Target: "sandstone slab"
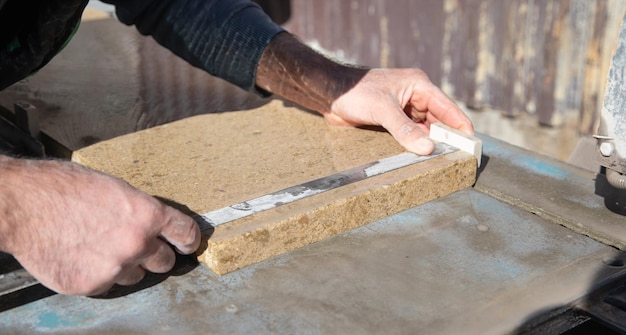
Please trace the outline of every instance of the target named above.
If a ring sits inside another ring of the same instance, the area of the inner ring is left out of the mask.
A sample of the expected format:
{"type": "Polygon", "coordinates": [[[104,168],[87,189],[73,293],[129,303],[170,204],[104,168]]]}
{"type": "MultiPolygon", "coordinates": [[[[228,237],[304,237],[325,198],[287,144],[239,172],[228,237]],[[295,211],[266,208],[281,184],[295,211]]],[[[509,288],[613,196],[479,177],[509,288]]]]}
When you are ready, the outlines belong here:
{"type": "MultiPolygon", "coordinates": [[[[143,191],[184,207],[192,214],[201,214],[398,154],[404,151],[388,133],[380,130],[331,127],[320,116],[302,111],[277,99],[257,109],[197,116],[115,138],[75,151],[71,160],[121,178],[143,191]]],[[[199,259],[216,273],[223,274],[360,226],[472,185],[476,177],[476,159],[470,154],[457,151],[341,187],[224,224],[205,232],[206,238],[199,259]]]]}

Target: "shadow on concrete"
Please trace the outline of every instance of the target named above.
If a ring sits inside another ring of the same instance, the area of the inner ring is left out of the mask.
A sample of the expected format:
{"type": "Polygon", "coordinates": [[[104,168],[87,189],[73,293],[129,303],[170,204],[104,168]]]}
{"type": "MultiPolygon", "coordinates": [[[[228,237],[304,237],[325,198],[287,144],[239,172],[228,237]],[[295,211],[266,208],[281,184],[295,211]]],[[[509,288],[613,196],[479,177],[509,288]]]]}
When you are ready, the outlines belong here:
{"type": "Polygon", "coordinates": [[[103,294],[91,297],[95,299],[113,299],[123,297],[149,288],[159,284],[170,277],[174,277],[184,275],[191,271],[198,266],[198,260],[192,255],[181,255],[176,252],[176,262],[172,270],[162,274],[147,272],[144,278],[137,284],[130,286],[115,285],[110,290],[103,294]]]}
{"type": "MultiPolygon", "coordinates": [[[[571,335],[594,334],[604,334],[609,335],[626,334],[626,274],[616,277],[609,276],[606,271],[611,268],[624,268],[626,264],[626,252],[616,250],[613,256],[603,260],[605,267],[600,271],[589,286],[587,295],[570,304],[539,311],[528,317],[524,324],[511,334],[527,335],[560,334],[571,335]]],[[[608,183],[605,174],[605,168],[601,167],[600,172],[596,175],[595,184],[595,194],[604,198],[604,203],[607,209],[617,214],[626,215],[626,191],[617,189],[608,183]]]]}
{"type": "Polygon", "coordinates": [[[598,173],[595,183],[595,194],[600,196],[604,198],[604,203],[606,208],[617,214],[621,215],[626,216],[626,190],[622,190],[618,189],[613,186],[607,181],[606,174],[606,168],[602,166],[600,173],[598,173]]]}
{"type": "Polygon", "coordinates": [[[480,176],[489,164],[490,157],[486,155],[483,153],[481,156],[481,164],[478,168],[476,174],[476,180],[478,180],[480,176]]]}
{"type": "MultiPolygon", "coordinates": [[[[521,335],[533,335],[556,334],[572,335],[593,334],[611,335],[626,334],[626,274],[617,278],[613,278],[600,271],[597,277],[590,285],[587,295],[579,300],[567,305],[541,310],[528,317],[524,324],[510,334],[521,335]]],[[[613,257],[604,261],[605,265],[610,268],[623,268],[626,264],[626,253],[617,250],[613,257]]]]}

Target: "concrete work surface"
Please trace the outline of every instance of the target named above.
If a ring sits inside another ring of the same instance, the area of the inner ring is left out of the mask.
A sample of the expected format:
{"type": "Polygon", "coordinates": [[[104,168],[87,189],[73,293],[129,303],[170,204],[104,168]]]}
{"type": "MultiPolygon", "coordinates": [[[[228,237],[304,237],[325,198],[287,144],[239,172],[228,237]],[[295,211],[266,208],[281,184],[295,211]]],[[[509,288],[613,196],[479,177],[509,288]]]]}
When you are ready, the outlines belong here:
{"type": "Polygon", "coordinates": [[[106,297],[92,298],[55,295],[0,313],[0,329],[3,334],[28,333],[98,334],[103,333],[148,334],[339,334],[412,334],[499,334],[519,332],[573,307],[584,305],[590,292],[616,278],[626,275],[626,255],[613,247],[598,241],[592,233],[614,229],[613,244],[623,243],[623,236],[619,236],[624,217],[604,208],[604,198],[595,194],[594,175],[542,156],[518,149],[482,135],[484,146],[483,164],[475,187],[466,189],[271,259],[219,277],[203,266],[197,266],[188,258],[180,258],[178,268],[169,276],[149,276],[137,289],[115,288],[106,297]],[[561,225],[585,227],[592,237],[578,233],[561,225]]]}

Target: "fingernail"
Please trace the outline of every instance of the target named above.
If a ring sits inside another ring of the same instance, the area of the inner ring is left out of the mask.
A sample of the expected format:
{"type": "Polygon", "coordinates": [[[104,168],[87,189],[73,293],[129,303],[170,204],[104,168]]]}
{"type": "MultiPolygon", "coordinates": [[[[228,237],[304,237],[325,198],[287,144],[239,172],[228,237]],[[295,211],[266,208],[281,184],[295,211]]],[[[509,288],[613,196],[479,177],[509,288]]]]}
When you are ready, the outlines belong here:
{"type": "Polygon", "coordinates": [[[434,148],[434,144],[431,140],[426,137],[422,137],[415,141],[414,144],[415,153],[416,153],[420,155],[427,155],[433,152],[434,148]]]}

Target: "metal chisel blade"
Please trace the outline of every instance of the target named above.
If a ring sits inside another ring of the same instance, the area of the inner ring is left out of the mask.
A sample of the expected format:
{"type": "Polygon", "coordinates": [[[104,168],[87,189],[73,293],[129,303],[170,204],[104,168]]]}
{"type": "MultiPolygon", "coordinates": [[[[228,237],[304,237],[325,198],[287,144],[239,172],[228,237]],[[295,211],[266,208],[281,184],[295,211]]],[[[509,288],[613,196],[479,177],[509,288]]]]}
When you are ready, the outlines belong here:
{"type": "Polygon", "coordinates": [[[5,274],[0,274],[0,298],[14,292],[20,290],[33,286],[39,283],[36,279],[25,270],[23,269],[19,269],[5,274]]]}

